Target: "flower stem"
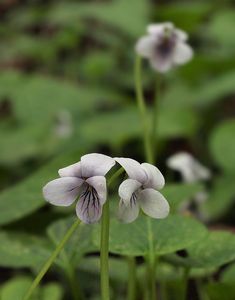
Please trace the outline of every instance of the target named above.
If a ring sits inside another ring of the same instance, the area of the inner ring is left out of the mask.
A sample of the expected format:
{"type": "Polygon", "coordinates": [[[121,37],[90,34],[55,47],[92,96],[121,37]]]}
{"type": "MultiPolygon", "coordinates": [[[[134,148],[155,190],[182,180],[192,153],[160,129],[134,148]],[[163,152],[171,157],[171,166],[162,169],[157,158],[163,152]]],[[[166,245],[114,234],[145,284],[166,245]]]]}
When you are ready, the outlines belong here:
{"type": "Polygon", "coordinates": [[[130,300],[135,300],[136,296],[136,262],[135,257],[129,257],[127,258],[129,271],[128,288],[128,294],[127,299],[130,300]]]}
{"type": "MultiPolygon", "coordinates": [[[[145,148],[145,153],[146,159],[148,163],[154,163],[153,148],[151,142],[151,135],[150,135],[147,111],[144,99],[142,86],[141,69],[142,65],[141,62],[141,58],[137,55],[135,66],[135,83],[137,103],[139,109],[143,124],[143,137],[145,148]]],[[[147,218],[148,237],[149,243],[149,254],[146,260],[147,265],[148,269],[150,288],[151,297],[149,298],[152,300],[156,300],[156,296],[155,275],[155,256],[153,244],[152,223],[151,219],[147,218]]]]}
{"type": "Polygon", "coordinates": [[[108,201],[104,204],[101,223],[101,236],[100,247],[101,245],[100,252],[100,260],[101,280],[101,299],[104,300],[108,300],[110,299],[109,288],[109,264],[108,260],[109,242],[109,201],[108,201]]]}
{"type": "Polygon", "coordinates": [[[77,219],[76,220],[69,229],[52,254],[46,262],[42,268],[33,282],[31,286],[24,297],[23,300],[28,300],[33,292],[39,284],[42,279],[50,267],[53,263],[56,258],[64,247],[64,246],[70,238],[77,228],[80,223],[80,221],[81,220],[77,219]]]}
{"type": "Polygon", "coordinates": [[[156,143],[158,132],[157,133],[158,120],[158,113],[160,97],[161,89],[161,80],[160,76],[158,76],[156,82],[155,98],[154,101],[153,115],[152,126],[152,150],[154,154],[155,152],[156,143]]]}
{"type": "Polygon", "coordinates": [[[142,85],[142,81],[141,72],[142,62],[141,57],[137,56],[136,58],[135,67],[135,81],[136,95],[137,103],[142,121],[143,132],[143,136],[145,151],[148,162],[153,163],[154,159],[153,158],[153,154],[151,144],[149,125],[147,114],[147,111],[144,99],[142,85]]]}

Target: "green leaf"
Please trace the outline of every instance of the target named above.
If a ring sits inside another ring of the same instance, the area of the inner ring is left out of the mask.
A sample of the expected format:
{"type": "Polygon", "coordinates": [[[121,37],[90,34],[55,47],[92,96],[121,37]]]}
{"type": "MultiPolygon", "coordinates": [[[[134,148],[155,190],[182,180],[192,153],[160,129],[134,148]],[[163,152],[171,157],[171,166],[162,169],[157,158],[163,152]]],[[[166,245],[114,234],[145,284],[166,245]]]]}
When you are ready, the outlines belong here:
{"type": "Polygon", "coordinates": [[[189,260],[192,266],[200,268],[218,267],[223,265],[234,260],[235,258],[235,238],[234,234],[222,231],[216,231],[210,233],[207,237],[196,244],[192,246],[187,249],[189,254],[189,260]]]}
{"type": "Polygon", "coordinates": [[[216,300],[235,300],[235,288],[234,284],[222,283],[208,283],[206,287],[206,291],[209,298],[209,299],[216,300]]]}
{"type": "Polygon", "coordinates": [[[229,265],[222,274],[221,279],[222,282],[227,283],[234,283],[235,281],[235,265],[234,263],[230,265],[229,265]]]}
{"type": "MultiPolygon", "coordinates": [[[[207,233],[205,227],[192,218],[172,215],[162,220],[151,219],[153,231],[152,231],[154,242],[154,250],[156,254],[161,255],[174,252],[187,247],[192,244],[196,243],[203,239],[207,233]]],[[[112,219],[110,231],[110,252],[121,255],[138,256],[145,256],[149,250],[149,246],[147,222],[147,217],[141,216],[134,222],[130,224],[124,224],[112,219]]],[[[95,230],[94,235],[94,240],[98,246],[99,240],[98,235],[95,230]]]]}
{"type": "Polygon", "coordinates": [[[58,177],[57,170],[62,167],[75,162],[79,160],[80,156],[78,152],[76,153],[71,153],[60,156],[56,159],[36,172],[28,178],[13,186],[3,191],[0,195],[0,225],[6,224],[19,219],[33,212],[43,206],[47,203],[43,198],[42,193],[42,187],[49,181],[58,177]]]}
{"type": "Polygon", "coordinates": [[[232,119],[224,122],[215,128],[210,138],[209,144],[211,152],[212,155],[215,161],[218,165],[219,166],[226,171],[235,171],[235,142],[234,138],[235,126],[235,120],[232,119]]]}
{"type": "Polygon", "coordinates": [[[201,207],[203,214],[207,220],[215,220],[222,217],[223,216],[231,209],[234,201],[235,187],[234,182],[234,178],[231,176],[227,175],[223,175],[223,176],[216,178],[216,179],[213,183],[213,185],[208,198],[202,205],[201,207]]]}
{"type": "Polygon", "coordinates": [[[49,257],[51,249],[50,250],[49,244],[47,240],[32,235],[20,233],[21,232],[0,231],[0,265],[6,267],[34,267],[40,265],[45,262],[45,260],[49,257]]]}
{"type": "MultiPolygon", "coordinates": [[[[93,227],[92,225],[88,225],[81,223],[76,231],[72,236],[65,246],[62,254],[60,259],[66,259],[70,261],[74,264],[78,263],[81,259],[83,255],[92,252],[98,251],[99,248],[95,247],[94,243],[92,241],[92,235],[93,227]]],[[[48,228],[47,232],[54,245],[57,246],[73,223],[74,223],[76,217],[71,217],[59,220],[51,224],[48,228]]]]}
{"type": "Polygon", "coordinates": [[[140,33],[144,32],[147,23],[148,3],[144,0],[137,0],[139,1],[131,0],[127,1],[123,0],[117,0],[107,3],[91,3],[87,4],[71,3],[61,3],[54,6],[52,8],[48,13],[47,17],[49,22],[53,23],[62,24],[64,25],[73,23],[75,24],[82,18],[94,18],[109,25],[117,28],[121,30],[125,33],[127,33],[137,37],[140,33]],[[135,9],[135,13],[130,19],[130,15],[133,11],[133,6],[135,9]]]}

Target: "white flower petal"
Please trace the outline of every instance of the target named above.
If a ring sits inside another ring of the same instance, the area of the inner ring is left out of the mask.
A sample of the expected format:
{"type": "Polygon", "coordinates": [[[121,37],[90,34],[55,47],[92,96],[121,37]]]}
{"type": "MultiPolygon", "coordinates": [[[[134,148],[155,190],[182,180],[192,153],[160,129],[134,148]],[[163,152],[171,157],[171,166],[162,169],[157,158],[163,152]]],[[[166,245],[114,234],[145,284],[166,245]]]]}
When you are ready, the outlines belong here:
{"type": "Polygon", "coordinates": [[[184,41],[186,41],[188,38],[188,34],[184,31],[180,29],[175,29],[174,32],[179,40],[184,41]]]}
{"type": "Polygon", "coordinates": [[[179,153],[172,155],[167,161],[167,166],[172,169],[180,172],[185,182],[195,182],[199,180],[205,180],[210,178],[211,174],[210,170],[205,167],[196,160],[191,154],[184,152],[179,152],[179,153]]]}
{"type": "Polygon", "coordinates": [[[147,176],[145,172],[141,167],[140,163],[133,159],[127,158],[118,157],[114,158],[125,170],[129,177],[138,181],[141,183],[143,183],[147,180],[147,176]]]}
{"type": "Polygon", "coordinates": [[[154,52],[154,48],[156,43],[156,41],[153,37],[149,36],[145,36],[141,38],[140,38],[137,42],[135,46],[135,50],[137,53],[138,54],[143,57],[148,58],[152,56],[154,52]]]}
{"type": "Polygon", "coordinates": [[[170,70],[173,66],[172,56],[167,57],[163,58],[162,59],[161,55],[156,55],[150,59],[150,63],[153,69],[161,73],[165,73],[170,70]]]}
{"type": "Polygon", "coordinates": [[[61,177],[82,177],[81,166],[81,162],[77,162],[77,163],[70,165],[64,168],[60,169],[59,170],[58,172],[61,177]]]}
{"type": "Polygon", "coordinates": [[[91,153],[93,154],[88,154],[81,157],[82,175],[84,177],[89,178],[87,177],[98,176],[105,176],[108,171],[115,165],[115,160],[112,158],[106,155],[95,153],[91,153]]]}
{"type": "Polygon", "coordinates": [[[120,199],[119,206],[119,218],[122,222],[127,223],[133,222],[138,216],[139,212],[139,206],[137,202],[133,203],[129,203],[128,205],[124,205],[126,204],[121,200],[120,199]]]}
{"type": "Polygon", "coordinates": [[[148,215],[153,218],[159,218],[159,219],[167,217],[169,213],[169,205],[167,201],[161,193],[153,189],[144,189],[139,195],[139,203],[143,211],[148,215]]]}
{"type": "Polygon", "coordinates": [[[95,192],[94,188],[90,188],[92,187],[87,184],[84,184],[83,189],[82,189],[80,198],[76,206],[76,212],[78,217],[85,223],[89,224],[97,222],[100,218],[102,214],[102,206],[100,202],[99,198],[95,192]]]}
{"type": "Polygon", "coordinates": [[[102,206],[105,202],[107,197],[107,189],[106,180],[104,176],[95,176],[87,179],[86,182],[95,189],[98,195],[99,199],[99,200],[102,206]]]}
{"type": "Polygon", "coordinates": [[[43,194],[45,199],[52,204],[60,206],[68,206],[72,204],[74,202],[78,195],[80,186],[85,182],[81,179],[74,177],[62,177],[64,178],[59,178],[52,181],[51,181],[43,187],[43,194]]]}
{"type": "Polygon", "coordinates": [[[184,43],[180,42],[176,44],[174,51],[173,58],[173,62],[176,64],[182,64],[186,63],[191,60],[193,56],[193,52],[192,48],[188,45],[184,43]]]}
{"type": "Polygon", "coordinates": [[[147,28],[147,32],[152,35],[162,35],[160,34],[164,33],[165,28],[166,29],[173,30],[174,26],[173,23],[169,22],[163,22],[165,23],[154,24],[150,24],[147,28]]]}
{"type": "Polygon", "coordinates": [[[146,183],[144,185],[145,188],[161,189],[165,184],[165,180],[162,174],[159,169],[155,166],[151,164],[147,163],[142,163],[141,166],[145,171],[148,177],[148,179],[146,183]]]}
{"type": "Polygon", "coordinates": [[[132,195],[140,188],[142,184],[139,182],[135,180],[131,179],[126,179],[120,184],[118,192],[120,197],[127,206],[130,202],[132,195]]]}

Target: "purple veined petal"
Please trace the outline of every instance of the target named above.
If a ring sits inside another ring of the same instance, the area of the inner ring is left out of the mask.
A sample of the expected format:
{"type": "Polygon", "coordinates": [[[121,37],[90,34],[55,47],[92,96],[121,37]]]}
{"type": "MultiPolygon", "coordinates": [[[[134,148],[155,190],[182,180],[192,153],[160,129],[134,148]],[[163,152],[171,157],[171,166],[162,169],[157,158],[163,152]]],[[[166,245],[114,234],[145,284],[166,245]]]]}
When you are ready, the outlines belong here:
{"type": "Polygon", "coordinates": [[[92,187],[88,184],[84,184],[81,190],[81,193],[80,198],[76,206],[76,212],[78,217],[85,223],[89,224],[93,223],[98,222],[102,214],[102,206],[99,199],[98,195],[94,188],[92,187]]]}
{"type": "Polygon", "coordinates": [[[155,46],[156,44],[156,39],[150,36],[145,36],[141,38],[137,41],[137,42],[135,46],[135,50],[137,54],[141,56],[146,58],[150,58],[153,55],[155,46]]]}
{"type": "Polygon", "coordinates": [[[70,165],[64,168],[59,169],[58,174],[59,172],[60,177],[77,177],[81,178],[82,177],[81,162],[77,162],[77,163],[70,165]]]}
{"type": "Polygon", "coordinates": [[[168,203],[164,196],[159,192],[153,189],[148,188],[141,191],[138,198],[140,206],[144,212],[144,213],[153,218],[162,219],[162,218],[166,218],[169,213],[170,208],[168,203]]]}
{"type": "Polygon", "coordinates": [[[99,200],[102,206],[106,201],[107,195],[107,187],[106,180],[104,176],[95,176],[88,178],[86,181],[90,186],[94,188],[99,198],[99,200]]]}
{"type": "Polygon", "coordinates": [[[127,205],[121,200],[120,199],[119,206],[119,211],[118,215],[120,220],[125,223],[130,223],[132,222],[138,217],[139,213],[139,206],[138,202],[133,200],[127,205]]]}
{"type": "Polygon", "coordinates": [[[150,63],[153,69],[161,73],[165,73],[170,70],[173,66],[172,55],[170,55],[164,58],[161,55],[155,54],[155,56],[150,59],[150,63]]]}
{"type": "Polygon", "coordinates": [[[135,180],[138,181],[143,184],[147,179],[147,176],[145,172],[141,167],[140,163],[133,159],[129,158],[115,157],[117,158],[114,158],[124,169],[130,178],[135,180]]]}
{"type": "Polygon", "coordinates": [[[141,166],[145,171],[147,175],[148,178],[145,184],[144,185],[145,188],[161,189],[165,185],[165,181],[164,177],[160,171],[157,167],[151,164],[147,163],[142,163],[141,166]]]}
{"type": "Polygon", "coordinates": [[[169,22],[163,22],[165,23],[160,23],[152,24],[148,25],[147,30],[148,33],[155,36],[161,35],[160,36],[164,33],[165,28],[166,29],[173,30],[174,28],[174,27],[173,23],[169,22]]]}
{"type": "Polygon", "coordinates": [[[132,197],[135,197],[135,192],[140,188],[142,184],[139,182],[133,179],[126,179],[120,184],[118,192],[121,199],[124,203],[125,205],[129,205],[132,197]]]}
{"type": "Polygon", "coordinates": [[[173,62],[176,64],[182,64],[186,63],[192,59],[193,55],[193,51],[191,47],[185,43],[179,42],[175,45],[173,57],[173,62]]]}
{"type": "Polygon", "coordinates": [[[95,176],[105,176],[108,171],[115,165],[115,160],[112,158],[106,155],[95,153],[90,153],[92,154],[88,154],[81,157],[82,175],[83,177],[87,178],[95,176]]]}
{"type": "Polygon", "coordinates": [[[79,193],[79,189],[83,183],[84,181],[81,179],[74,177],[62,177],[64,178],[59,178],[49,182],[43,188],[43,194],[45,199],[49,202],[54,205],[63,206],[70,206],[76,199],[79,193]]]}

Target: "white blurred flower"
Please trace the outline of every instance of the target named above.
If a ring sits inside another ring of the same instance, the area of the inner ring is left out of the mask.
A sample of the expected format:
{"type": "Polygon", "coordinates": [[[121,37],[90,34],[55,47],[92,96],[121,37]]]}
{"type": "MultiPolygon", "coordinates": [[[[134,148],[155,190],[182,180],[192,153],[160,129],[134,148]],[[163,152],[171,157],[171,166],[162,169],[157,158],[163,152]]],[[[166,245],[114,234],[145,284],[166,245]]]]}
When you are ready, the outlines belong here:
{"type": "Polygon", "coordinates": [[[210,170],[197,161],[193,156],[188,153],[184,152],[180,152],[176,154],[175,154],[168,158],[167,162],[167,166],[172,169],[181,173],[184,182],[193,183],[191,182],[196,182],[202,180],[206,180],[211,178],[211,174],[210,170]]]}
{"type": "Polygon", "coordinates": [[[70,112],[66,110],[62,110],[57,114],[56,118],[56,122],[54,130],[56,136],[63,138],[67,138],[71,136],[73,132],[72,117],[70,112]]]}
{"type": "Polygon", "coordinates": [[[105,175],[115,164],[115,160],[108,156],[101,154],[93,153],[82,156],[80,162],[73,164],[58,171],[60,178],[51,181],[43,187],[43,192],[44,198],[53,205],[64,206],[70,206],[77,199],[78,195],[80,198],[76,206],[76,212],[78,217],[85,223],[92,223],[96,222],[100,219],[102,212],[102,207],[106,200],[107,192],[105,175]]]}
{"type": "Polygon", "coordinates": [[[139,213],[140,207],[148,216],[155,218],[165,218],[169,213],[169,205],[167,201],[161,193],[155,189],[160,189],[164,186],[165,182],[164,178],[160,171],[154,166],[150,164],[146,163],[141,164],[133,159],[127,158],[114,158],[125,170],[129,178],[123,181],[119,187],[119,194],[120,198],[119,209],[119,216],[121,220],[127,223],[134,221],[137,217],[139,213]]]}
{"type": "Polygon", "coordinates": [[[164,22],[166,23],[152,24],[147,27],[147,35],[139,39],[136,44],[135,49],[138,54],[143,57],[149,59],[151,66],[156,70],[162,73],[166,72],[172,68],[173,66],[187,63],[193,56],[193,51],[191,47],[187,44],[188,35],[183,31],[174,27],[174,25],[170,22],[164,22]]]}

